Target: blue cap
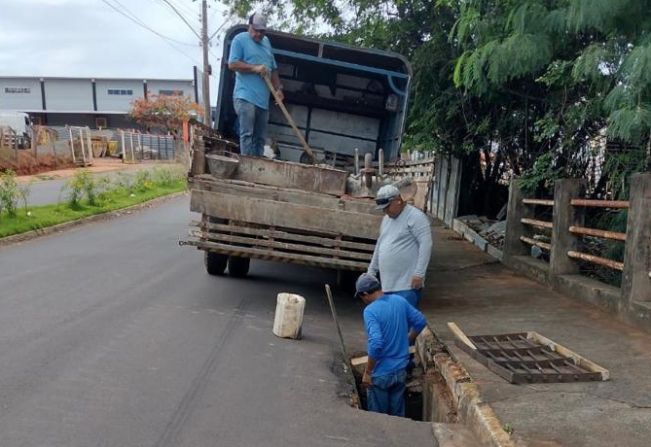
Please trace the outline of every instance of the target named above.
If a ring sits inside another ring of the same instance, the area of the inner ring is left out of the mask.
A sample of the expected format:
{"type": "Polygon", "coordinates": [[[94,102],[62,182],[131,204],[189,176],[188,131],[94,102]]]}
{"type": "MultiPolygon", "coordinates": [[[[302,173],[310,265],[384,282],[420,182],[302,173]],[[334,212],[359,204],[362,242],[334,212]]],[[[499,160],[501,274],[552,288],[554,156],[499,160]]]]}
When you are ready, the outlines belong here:
{"type": "Polygon", "coordinates": [[[356,282],[356,290],[355,297],[357,298],[363,293],[367,293],[373,291],[380,290],[381,286],[379,280],[374,276],[368,273],[364,273],[359,276],[356,282]]]}

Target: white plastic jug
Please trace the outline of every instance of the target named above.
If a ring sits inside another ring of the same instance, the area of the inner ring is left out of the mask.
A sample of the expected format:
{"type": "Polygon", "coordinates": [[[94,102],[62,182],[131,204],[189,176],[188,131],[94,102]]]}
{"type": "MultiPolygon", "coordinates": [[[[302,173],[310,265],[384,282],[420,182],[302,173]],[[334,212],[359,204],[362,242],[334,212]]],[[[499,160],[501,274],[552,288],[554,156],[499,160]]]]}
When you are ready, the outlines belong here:
{"type": "Polygon", "coordinates": [[[273,329],[273,333],[277,336],[283,338],[288,338],[297,339],[301,337],[302,324],[305,306],[305,298],[297,294],[285,293],[279,293],[277,296],[277,304],[275,314],[273,329]]]}

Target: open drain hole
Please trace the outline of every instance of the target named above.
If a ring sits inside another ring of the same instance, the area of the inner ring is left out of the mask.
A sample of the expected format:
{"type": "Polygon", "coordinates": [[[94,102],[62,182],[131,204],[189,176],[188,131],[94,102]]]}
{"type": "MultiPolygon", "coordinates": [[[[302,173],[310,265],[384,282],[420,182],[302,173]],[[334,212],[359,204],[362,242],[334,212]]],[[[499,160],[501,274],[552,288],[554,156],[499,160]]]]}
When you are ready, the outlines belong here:
{"type": "MultiPolygon", "coordinates": [[[[423,408],[424,410],[423,387],[424,375],[423,368],[417,364],[412,368],[408,368],[405,393],[405,417],[417,421],[425,421],[423,408]]],[[[368,412],[368,406],[366,389],[361,384],[366,362],[362,360],[366,358],[363,354],[352,359],[351,360],[356,389],[360,400],[360,409],[368,412]]]]}

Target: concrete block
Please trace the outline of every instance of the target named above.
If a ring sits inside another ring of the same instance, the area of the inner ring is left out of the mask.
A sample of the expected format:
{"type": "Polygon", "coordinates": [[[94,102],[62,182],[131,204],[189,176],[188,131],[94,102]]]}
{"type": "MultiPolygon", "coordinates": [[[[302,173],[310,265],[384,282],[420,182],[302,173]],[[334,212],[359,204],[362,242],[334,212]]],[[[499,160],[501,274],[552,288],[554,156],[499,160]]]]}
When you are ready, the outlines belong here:
{"type": "Polygon", "coordinates": [[[528,255],[523,256],[513,256],[508,258],[504,258],[503,261],[508,267],[522,274],[526,277],[540,283],[545,284],[549,284],[549,265],[543,261],[534,258],[528,255]]]}
{"type": "Polygon", "coordinates": [[[522,202],[524,195],[521,185],[521,181],[517,180],[512,180],[510,185],[507,211],[506,228],[503,251],[505,259],[511,257],[524,255],[529,252],[529,247],[522,242],[520,238],[527,230],[526,226],[521,223],[522,218],[531,216],[531,212],[530,207],[525,206],[522,202]]]}
{"type": "Polygon", "coordinates": [[[617,313],[621,296],[619,288],[608,285],[600,281],[577,274],[573,275],[560,275],[555,278],[554,289],[571,298],[586,302],[599,307],[603,310],[613,313],[617,313]]]}
{"type": "Polygon", "coordinates": [[[627,224],[627,236],[624,261],[624,270],[622,280],[622,307],[630,310],[632,303],[644,303],[651,304],[651,279],[650,275],[651,269],[651,173],[644,173],[631,176],[630,203],[627,224]]]}
{"type": "Polygon", "coordinates": [[[564,179],[556,181],[555,185],[554,194],[553,224],[550,261],[550,280],[554,283],[554,278],[558,275],[576,274],[579,270],[578,264],[566,255],[568,251],[577,249],[578,237],[568,231],[571,225],[583,226],[584,218],[583,208],[575,207],[570,204],[572,199],[583,197],[585,188],[585,181],[581,179],[564,179]]]}

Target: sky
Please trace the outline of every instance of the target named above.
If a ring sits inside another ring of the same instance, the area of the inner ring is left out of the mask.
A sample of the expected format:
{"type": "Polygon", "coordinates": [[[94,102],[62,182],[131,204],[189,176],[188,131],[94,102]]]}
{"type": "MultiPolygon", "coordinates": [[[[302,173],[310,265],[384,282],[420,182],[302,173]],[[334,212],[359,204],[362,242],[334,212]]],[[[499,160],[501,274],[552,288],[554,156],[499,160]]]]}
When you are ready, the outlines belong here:
{"type": "MultiPolygon", "coordinates": [[[[161,78],[192,79],[194,65],[201,67],[202,56],[199,39],[164,0],[0,0],[0,76],[8,76],[119,77],[149,79],[161,78]],[[111,8],[108,3],[163,36],[157,35],[111,8]]],[[[167,0],[181,13],[200,35],[200,1],[184,0],[167,0]]],[[[218,73],[221,60],[223,31],[238,20],[231,20],[213,39],[209,57],[214,73],[218,73]]],[[[209,0],[208,27],[210,36],[225,20],[224,7],[213,0],[209,0]]],[[[211,96],[214,102],[218,79],[215,75],[211,79],[211,96]]]]}

